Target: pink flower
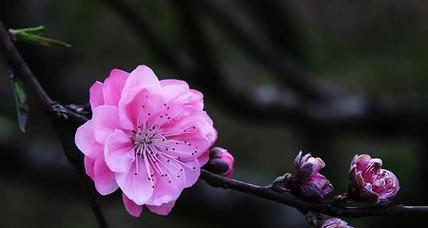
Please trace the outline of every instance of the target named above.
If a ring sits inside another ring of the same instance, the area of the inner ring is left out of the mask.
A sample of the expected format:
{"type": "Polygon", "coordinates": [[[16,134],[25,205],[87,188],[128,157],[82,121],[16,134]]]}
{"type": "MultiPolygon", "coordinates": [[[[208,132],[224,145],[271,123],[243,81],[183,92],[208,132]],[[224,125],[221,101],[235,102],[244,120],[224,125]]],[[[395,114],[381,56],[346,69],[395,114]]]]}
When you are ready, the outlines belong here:
{"type": "Polygon", "coordinates": [[[225,149],[220,147],[213,147],[209,155],[209,159],[208,163],[204,166],[204,168],[211,172],[225,176],[229,178],[233,176],[233,169],[234,159],[232,155],[225,149]]]}
{"type": "Polygon", "coordinates": [[[321,225],[320,228],[353,228],[352,226],[348,225],[349,224],[345,221],[341,219],[337,218],[328,218],[330,219],[326,219],[321,225]]]}
{"type": "Polygon", "coordinates": [[[333,191],[333,187],[327,178],[319,173],[319,170],[326,166],[321,158],[317,158],[313,157],[309,154],[302,156],[302,152],[299,152],[295,159],[294,163],[296,171],[294,175],[289,176],[286,182],[286,186],[291,189],[292,193],[301,197],[311,200],[320,200],[324,199],[330,195],[333,191]]]}
{"type": "Polygon", "coordinates": [[[350,171],[350,178],[351,182],[349,190],[351,195],[355,200],[367,202],[373,204],[384,204],[390,202],[397,194],[400,188],[398,179],[393,173],[385,169],[381,169],[382,165],[382,160],[377,158],[372,158],[366,154],[361,155],[356,155],[351,162],[350,171]]]}
{"type": "Polygon", "coordinates": [[[186,82],[178,80],[159,80],[150,68],[146,66],[139,66],[130,73],[114,69],[104,83],[96,82],[90,89],[90,103],[93,114],[92,119],[77,129],[75,139],[76,145],[84,155],[85,172],[94,180],[97,191],[103,195],[109,194],[120,188],[123,193],[124,204],[129,213],[136,217],[140,216],[143,204],[152,212],[163,215],[168,214],[184,188],[190,187],[198,180],[200,173],[200,167],[208,161],[209,149],[216,139],[217,133],[213,126],[213,122],[203,109],[203,95],[198,91],[189,88],[186,82]]]}

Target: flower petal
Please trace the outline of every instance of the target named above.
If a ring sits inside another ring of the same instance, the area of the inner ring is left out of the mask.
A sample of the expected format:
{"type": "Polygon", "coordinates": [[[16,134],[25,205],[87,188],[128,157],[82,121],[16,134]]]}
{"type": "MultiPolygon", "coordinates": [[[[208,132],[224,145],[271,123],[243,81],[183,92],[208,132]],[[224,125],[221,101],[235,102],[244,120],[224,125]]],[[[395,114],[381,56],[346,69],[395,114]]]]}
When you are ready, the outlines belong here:
{"type": "Polygon", "coordinates": [[[164,216],[169,214],[174,206],[175,205],[175,201],[172,201],[168,203],[165,203],[159,206],[151,205],[146,205],[149,210],[154,213],[160,215],[164,215],[164,216]]]}
{"type": "Polygon", "coordinates": [[[92,180],[94,180],[94,166],[95,160],[90,158],[86,156],[84,156],[84,165],[86,174],[90,177],[91,177],[92,180]]]}
{"type": "Polygon", "coordinates": [[[142,212],[142,206],[140,205],[138,205],[127,197],[125,194],[122,194],[122,197],[124,205],[127,211],[130,215],[139,218],[142,212]]]}
{"type": "Polygon", "coordinates": [[[114,106],[118,106],[118,103],[120,99],[122,92],[129,74],[129,73],[119,69],[113,69],[110,73],[109,77],[105,80],[103,89],[105,104],[114,106]]]}
{"type": "Polygon", "coordinates": [[[103,106],[99,106],[93,110],[93,128],[96,141],[102,144],[104,144],[107,137],[113,134],[114,130],[119,128],[119,120],[118,111],[117,107],[111,106],[101,105],[103,106]]]}
{"type": "MultiPolygon", "coordinates": [[[[165,106],[165,103],[162,97],[158,94],[153,93],[147,89],[142,89],[136,94],[132,100],[127,103],[120,101],[119,104],[119,108],[120,126],[126,129],[132,130],[144,124],[148,127],[153,126],[153,123],[159,120],[159,119],[162,114],[165,115],[167,107],[169,106],[165,106]]],[[[163,116],[164,118],[163,122],[165,122],[167,117],[163,116]]],[[[167,111],[170,112],[170,110],[167,111]]]]}
{"type": "Polygon", "coordinates": [[[102,105],[104,104],[103,83],[97,81],[91,86],[89,94],[90,97],[89,100],[91,106],[91,110],[93,110],[100,105],[102,105]]]}
{"type": "Polygon", "coordinates": [[[84,155],[94,159],[100,154],[98,153],[102,153],[103,149],[102,145],[100,144],[95,140],[93,128],[93,124],[92,120],[89,120],[78,128],[75,135],[75,141],[76,145],[78,148],[84,155]]]}
{"type": "Polygon", "coordinates": [[[94,178],[95,186],[98,192],[102,195],[107,195],[117,190],[118,186],[116,182],[114,174],[106,165],[104,161],[104,159],[96,159],[94,165],[94,178]]]}
{"type": "Polygon", "coordinates": [[[131,167],[130,171],[126,173],[115,173],[117,182],[120,187],[126,196],[135,202],[136,204],[141,205],[145,204],[148,199],[152,196],[153,192],[153,185],[149,178],[150,167],[148,167],[146,159],[141,159],[140,157],[138,168],[139,166],[138,172],[136,172],[136,167],[135,162],[131,167]],[[143,163],[142,160],[146,160],[143,163]]]}
{"type": "Polygon", "coordinates": [[[128,172],[134,160],[134,155],[132,141],[129,135],[125,134],[123,131],[116,129],[113,134],[109,136],[106,140],[104,153],[107,166],[114,172],[128,172]]]}
{"type": "MultiPolygon", "coordinates": [[[[185,167],[182,162],[175,160],[177,159],[167,157],[164,155],[159,157],[158,156],[157,168],[155,173],[153,177],[155,182],[155,187],[154,192],[147,204],[160,206],[161,204],[176,200],[186,186],[186,169],[192,169],[193,166],[185,167]]],[[[195,167],[195,169],[199,167],[195,167]]]]}
{"type": "Polygon", "coordinates": [[[182,166],[184,170],[185,177],[185,181],[184,186],[186,188],[192,186],[196,183],[199,178],[200,174],[200,166],[201,166],[198,161],[199,160],[193,160],[195,161],[185,162],[182,166]]]}
{"type": "Polygon", "coordinates": [[[140,65],[130,73],[123,90],[122,93],[121,98],[121,102],[128,103],[132,100],[133,100],[137,93],[143,89],[150,88],[160,88],[160,83],[158,79],[152,70],[148,67],[144,65],[140,65]]]}
{"type": "Polygon", "coordinates": [[[167,80],[162,80],[161,79],[160,84],[162,87],[162,93],[166,100],[168,102],[184,95],[185,96],[187,97],[191,95],[189,92],[190,89],[188,85],[185,81],[172,79],[165,79],[167,80]]]}

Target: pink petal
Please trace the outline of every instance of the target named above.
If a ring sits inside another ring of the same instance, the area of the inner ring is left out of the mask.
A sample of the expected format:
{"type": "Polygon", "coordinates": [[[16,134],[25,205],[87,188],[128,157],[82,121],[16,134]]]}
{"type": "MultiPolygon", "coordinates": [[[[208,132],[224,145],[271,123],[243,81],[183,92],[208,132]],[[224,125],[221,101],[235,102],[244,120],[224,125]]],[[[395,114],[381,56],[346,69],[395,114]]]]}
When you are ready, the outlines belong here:
{"type": "Polygon", "coordinates": [[[103,159],[99,159],[95,160],[94,167],[94,178],[95,186],[98,192],[102,195],[107,195],[117,190],[118,186],[116,182],[114,174],[106,165],[103,159]]]}
{"type": "Polygon", "coordinates": [[[185,162],[184,166],[183,164],[182,166],[184,170],[185,176],[185,180],[184,187],[186,188],[192,186],[196,183],[199,178],[200,174],[200,165],[198,161],[196,159],[195,161],[185,162]]]}
{"type": "Polygon", "coordinates": [[[188,85],[185,81],[181,80],[173,79],[165,79],[160,81],[160,85],[164,88],[164,87],[173,86],[182,86],[183,88],[187,88],[187,90],[189,90],[189,86],[188,85]]]}
{"type": "Polygon", "coordinates": [[[130,102],[134,98],[137,93],[143,89],[149,88],[158,89],[160,88],[160,83],[158,79],[152,70],[148,67],[144,65],[140,65],[130,73],[123,90],[122,93],[121,97],[121,101],[125,103],[125,104],[130,102]]]}
{"type": "Polygon", "coordinates": [[[114,106],[118,106],[118,103],[120,99],[122,91],[124,87],[129,74],[129,73],[119,69],[113,69],[110,73],[109,77],[105,80],[103,89],[105,104],[114,106]]]}
{"type": "Polygon", "coordinates": [[[101,152],[102,154],[103,149],[102,145],[97,142],[94,137],[93,124],[91,120],[89,120],[84,124],[77,129],[75,136],[75,141],[76,145],[81,152],[85,155],[93,159],[95,159],[101,152]]]}
{"type": "Polygon", "coordinates": [[[147,119],[150,112],[145,110],[146,104],[149,97],[149,90],[143,89],[136,94],[133,99],[126,103],[122,99],[119,103],[119,115],[121,128],[122,127],[129,130],[133,130],[137,128],[137,124],[138,120],[144,121],[147,119]]]}
{"type": "Polygon", "coordinates": [[[104,103],[103,84],[103,83],[97,81],[91,86],[90,91],[90,95],[89,101],[91,106],[91,110],[93,110],[100,105],[103,105],[104,103]]]}
{"type": "Polygon", "coordinates": [[[137,125],[141,125],[144,123],[148,126],[154,126],[155,124],[162,125],[166,122],[167,122],[167,112],[169,116],[173,116],[174,114],[172,112],[171,108],[167,110],[168,106],[165,102],[164,98],[160,95],[156,94],[151,94],[145,102],[145,107],[142,111],[140,117],[137,121],[137,125]]]}
{"type": "Polygon", "coordinates": [[[172,201],[168,203],[165,203],[159,206],[151,205],[146,205],[149,210],[154,213],[160,215],[164,215],[164,216],[169,214],[174,206],[175,205],[175,201],[172,201]]]}
{"type": "Polygon", "coordinates": [[[122,100],[119,104],[119,114],[121,127],[129,130],[133,130],[142,125],[149,127],[153,126],[155,123],[161,125],[166,122],[168,117],[172,117],[179,111],[174,107],[172,108],[168,107],[163,98],[158,94],[152,94],[148,89],[143,89],[128,103],[123,103],[122,100]]]}
{"type": "Polygon", "coordinates": [[[361,154],[363,155],[355,155],[354,160],[353,158],[352,164],[355,164],[357,166],[357,170],[365,170],[370,163],[371,159],[371,157],[370,156],[366,154],[361,154]]]}
{"type": "Polygon", "coordinates": [[[166,79],[168,80],[162,80],[161,79],[160,84],[162,87],[162,93],[168,103],[169,101],[180,99],[178,100],[182,102],[191,98],[191,93],[189,93],[190,88],[189,88],[188,84],[184,81],[180,80],[166,79]]]}
{"type": "Polygon", "coordinates": [[[120,130],[116,129],[113,134],[106,139],[104,152],[107,165],[113,172],[128,172],[134,160],[134,152],[132,148],[133,147],[131,137],[120,130]]]}
{"type": "Polygon", "coordinates": [[[203,98],[203,94],[200,91],[192,89],[190,91],[192,95],[192,97],[190,101],[191,104],[197,108],[201,110],[204,108],[203,98]]]}
{"type": "Polygon", "coordinates": [[[199,163],[201,167],[206,164],[209,160],[209,150],[206,150],[206,151],[202,153],[203,154],[199,156],[198,159],[198,163],[199,163]]]}
{"type": "Polygon", "coordinates": [[[94,110],[93,111],[93,128],[96,141],[102,144],[104,144],[107,137],[113,134],[114,130],[119,128],[119,120],[118,111],[117,107],[111,106],[101,105],[103,106],[99,106],[94,110]]]}
{"type": "Polygon", "coordinates": [[[172,79],[167,79],[165,80],[161,80],[160,83],[162,87],[162,93],[165,97],[167,101],[173,100],[177,102],[181,102],[186,105],[191,105],[195,108],[199,110],[203,110],[203,94],[196,90],[190,89],[188,84],[185,81],[172,79]]]}
{"type": "Polygon", "coordinates": [[[155,188],[152,196],[148,202],[147,200],[147,204],[160,206],[159,205],[175,200],[176,200],[186,186],[186,171],[193,168],[197,169],[199,167],[193,166],[191,168],[189,164],[187,168],[181,163],[175,159],[169,158],[160,155],[158,164],[162,170],[162,173],[156,172],[154,177],[155,183],[155,188]]]}
{"type": "Polygon", "coordinates": [[[90,177],[91,177],[92,180],[94,180],[94,166],[95,160],[90,158],[86,156],[84,156],[84,165],[86,174],[90,177]]]}
{"type": "Polygon", "coordinates": [[[302,151],[299,151],[299,152],[294,161],[294,165],[296,170],[299,170],[302,162],[301,163],[302,155],[302,151]]]}
{"type": "Polygon", "coordinates": [[[135,162],[131,167],[130,171],[126,173],[116,173],[116,180],[118,184],[124,193],[129,198],[135,202],[136,204],[141,205],[145,204],[148,199],[152,196],[153,192],[153,185],[149,178],[149,174],[150,168],[147,164],[146,158],[144,162],[140,158],[139,165],[139,169],[137,174],[135,164],[135,162]]]}
{"type": "Polygon", "coordinates": [[[142,206],[140,205],[135,204],[135,202],[134,202],[128,198],[125,194],[122,194],[122,197],[124,205],[128,213],[133,216],[139,218],[142,212],[142,206]]]}

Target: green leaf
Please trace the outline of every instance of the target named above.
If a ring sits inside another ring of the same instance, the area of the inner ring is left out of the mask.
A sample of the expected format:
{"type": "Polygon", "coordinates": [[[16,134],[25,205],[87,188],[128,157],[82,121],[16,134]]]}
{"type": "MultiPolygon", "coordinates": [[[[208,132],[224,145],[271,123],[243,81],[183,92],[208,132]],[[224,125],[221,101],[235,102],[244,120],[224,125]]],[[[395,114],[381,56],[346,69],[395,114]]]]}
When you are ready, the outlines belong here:
{"type": "Polygon", "coordinates": [[[57,45],[62,46],[69,48],[71,47],[71,45],[65,42],[58,40],[42,36],[43,35],[44,27],[42,26],[39,26],[35,27],[16,29],[9,29],[9,32],[14,38],[16,40],[38,45],[49,46],[57,45]]]}
{"type": "Polygon", "coordinates": [[[19,78],[15,77],[13,70],[9,70],[10,78],[12,86],[14,93],[15,100],[17,111],[18,122],[20,129],[23,133],[25,133],[26,125],[28,117],[29,106],[28,108],[26,93],[22,82],[19,78]]]}
{"type": "Polygon", "coordinates": [[[41,36],[43,34],[44,30],[44,26],[38,26],[36,27],[24,28],[15,30],[11,29],[9,30],[12,34],[15,33],[29,33],[29,34],[41,36]]]}

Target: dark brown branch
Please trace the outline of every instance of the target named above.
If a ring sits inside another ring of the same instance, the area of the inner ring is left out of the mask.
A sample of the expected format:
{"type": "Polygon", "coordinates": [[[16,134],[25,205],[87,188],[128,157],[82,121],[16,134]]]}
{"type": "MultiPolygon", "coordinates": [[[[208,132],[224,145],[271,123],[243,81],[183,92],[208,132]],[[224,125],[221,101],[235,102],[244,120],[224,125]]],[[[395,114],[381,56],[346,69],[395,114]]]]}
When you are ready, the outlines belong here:
{"type": "Polygon", "coordinates": [[[428,215],[428,206],[413,206],[397,205],[378,207],[346,207],[338,206],[333,203],[315,203],[301,200],[286,192],[281,192],[274,190],[269,186],[260,186],[233,179],[228,178],[203,170],[200,178],[204,180],[212,186],[226,189],[230,189],[263,198],[280,203],[305,211],[312,211],[333,216],[344,217],[357,217],[380,216],[403,215],[428,215]]]}
{"type": "Polygon", "coordinates": [[[30,91],[36,94],[36,99],[44,109],[46,113],[53,117],[54,125],[60,136],[64,150],[69,161],[79,175],[84,185],[85,189],[88,194],[90,205],[100,228],[108,228],[105,218],[97,201],[96,193],[94,191],[93,186],[83,170],[83,160],[80,152],[76,152],[76,148],[74,144],[68,140],[75,138],[69,133],[75,131],[75,123],[83,123],[87,121],[86,117],[70,110],[61,105],[57,102],[53,101],[44,90],[16,48],[10,37],[8,32],[0,21],[0,42],[6,54],[6,58],[18,77],[23,81],[30,91]],[[68,122],[69,119],[73,119],[73,123],[68,122]]]}

